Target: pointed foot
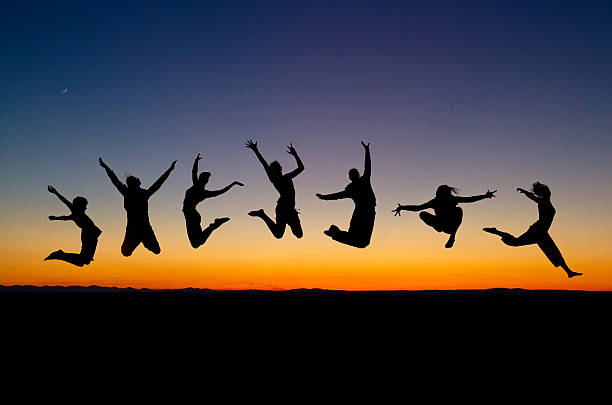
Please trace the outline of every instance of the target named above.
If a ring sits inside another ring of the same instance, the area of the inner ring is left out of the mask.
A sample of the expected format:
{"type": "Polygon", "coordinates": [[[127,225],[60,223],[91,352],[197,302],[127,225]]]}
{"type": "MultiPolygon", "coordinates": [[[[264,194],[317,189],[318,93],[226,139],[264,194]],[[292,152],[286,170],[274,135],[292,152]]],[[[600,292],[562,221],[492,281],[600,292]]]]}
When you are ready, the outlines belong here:
{"type": "Polygon", "coordinates": [[[328,236],[333,238],[334,235],[340,230],[337,226],[333,225],[331,225],[329,229],[325,231],[324,230],[324,234],[328,236]]]}
{"type": "Polygon", "coordinates": [[[250,211],[248,214],[249,216],[256,217],[260,217],[264,214],[264,210],[263,209],[259,209],[259,210],[250,211]]]}
{"type": "Polygon", "coordinates": [[[582,273],[576,272],[570,271],[572,272],[568,272],[568,278],[572,278],[577,276],[581,276],[584,274],[582,273]]]}
{"type": "Polygon", "coordinates": [[[64,252],[60,249],[60,250],[55,251],[49,254],[44,260],[45,261],[50,260],[57,259],[60,254],[64,252]]]}
{"type": "Polygon", "coordinates": [[[231,219],[228,217],[223,217],[221,218],[216,218],[213,223],[213,225],[218,227],[225,223],[229,221],[231,219]]]}

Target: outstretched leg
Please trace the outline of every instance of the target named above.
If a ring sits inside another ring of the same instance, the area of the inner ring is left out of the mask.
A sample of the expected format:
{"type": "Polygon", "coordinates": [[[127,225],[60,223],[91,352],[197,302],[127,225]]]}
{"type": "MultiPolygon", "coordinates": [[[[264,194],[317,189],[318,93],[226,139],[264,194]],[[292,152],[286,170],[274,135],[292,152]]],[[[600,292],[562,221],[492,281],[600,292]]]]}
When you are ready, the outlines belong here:
{"type": "Polygon", "coordinates": [[[501,237],[502,242],[509,246],[515,247],[528,245],[536,243],[536,241],[528,231],[522,235],[518,237],[516,237],[509,233],[498,230],[492,226],[487,228],[483,228],[483,231],[496,235],[501,237]]]}
{"type": "Polygon", "coordinates": [[[45,261],[50,260],[60,260],[75,265],[82,268],[85,264],[89,264],[92,260],[80,254],[74,253],[67,253],[61,250],[58,250],[53,252],[44,259],[45,261]]]}
{"type": "Polygon", "coordinates": [[[582,275],[582,273],[578,273],[571,270],[567,265],[560,251],[553,240],[547,232],[538,239],[537,243],[540,248],[547,257],[555,267],[562,267],[565,271],[569,279],[570,278],[582,275]]]}
{"type": "Polygon", "coordinates": [[[204,244],[213,231],[229,220],[227,217],[222,218],[218,218],[205,229],[202,231],[201,224],[201,215],[196,211],[184,211],[186,223],[187,232],[190,243],[193,248],[197,248],[204,244]]]}
{"type": "Polygon", "coordinates": [[[262,219],[268,227],[274,236],[278,239],[282,238],[284,234],[286,226],[286,223],[277,223],[268,217],[265,213],[263,209],[258,209],[260,210],[251,211],[247,214],[254,217],[258,217],[262,219]]]}
{"type": "Polygon", "coordinates": [[[223,217],[221,218],[216,218],[207,228],[202,231],[201,232],[198,246],[204,244],[210,236],[214,230],[218,229],[218,228],[226,222],[230,220],[230,218],[228,217],[223,217]]]}

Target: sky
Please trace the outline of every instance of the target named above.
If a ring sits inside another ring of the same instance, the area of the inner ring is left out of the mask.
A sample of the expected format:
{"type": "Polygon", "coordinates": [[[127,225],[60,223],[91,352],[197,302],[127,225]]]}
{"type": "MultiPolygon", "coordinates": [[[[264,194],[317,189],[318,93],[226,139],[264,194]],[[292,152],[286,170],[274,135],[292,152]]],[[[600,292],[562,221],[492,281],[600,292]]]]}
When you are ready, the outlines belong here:
{"type": "Polygon", "coordinates": [[[529,1],[227,1],[219,2],[22,2],[0,3],[0,137],[1,185],[0,284],[129,286],[155,288],[275,289],[324,288],[351,290],[513,288],[611,290],[610,242],[612,194],[612,79],[612,6],[611,2],[529,1]],[[147,188],[177,159],[177,167],[149,204],[150,218],[163,251],[157,256],[140,246],[129,259],[120,254],[126,219],[122,199],[96,162],[100,155],[122,180],[126,173],[137,175],[147,188]],[[314,194],[340,191],[347,185],[349,168],[363,169],[362,141],[371,143],[373,185],[378,205],[372,244],[363,250],[336,243],[321,233],[333,223],[346,230],[354,207],[351,201],[319,201],[314,194]],[[248,138],[258,141],[263,156],[291,171],[295,164],[285,147],[292,142],[307,168],[294,182],[305,237],[298,239],[289,233],[277,241],[262,223],[246,214],[261,207],[272,214],[278,196],[252,152],[243,146],[248,138]],[[569,280],[561,270],[552,266],[536,246],[510,248],[480,229],[491,225],[519,235],[537,218],[537,206],[516,191],[517,187],[527,188],[537,180],[549,185],[557,213],[550,232],[571,268],[585,275],[569,280]],[[428,202],[439,184],[455,185],[464,196],[498,189],[497,198],[463,205],[464,220],[452,249],[443,248],[447,237],[424,225],[415,212],[392,216],[396,205],[428,202]],[[209,188],[218,189],[237,179],[246,185],[199,205],[203,226],[220,216],[232,218],[196,251],[189,245],[181,208],[195,154],[202,153],[200,169],[212,172],[209,188]],[[71,222],[49,222],[47,216],[67,214],[66,208],[45,189],[51,184],[70,199],[80,194],[89,200],[88,214],[103,231],[93,264],[82,268],[43,258],[56,249],[79,252],[80,230],[71,222]]]}

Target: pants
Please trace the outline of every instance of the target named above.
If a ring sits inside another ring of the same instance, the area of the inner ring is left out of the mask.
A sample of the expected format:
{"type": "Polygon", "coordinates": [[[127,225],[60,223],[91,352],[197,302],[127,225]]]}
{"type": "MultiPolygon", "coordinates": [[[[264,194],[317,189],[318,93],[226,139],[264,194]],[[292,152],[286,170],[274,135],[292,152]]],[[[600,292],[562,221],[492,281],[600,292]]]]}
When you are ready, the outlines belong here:
{"type": "Polygon", "coordinates": [[[437,231],[446,233],[451,235],[456,233],[458,229],[462,222],[463,212],[460,207],[455,207],[455,210],[453,210],[452,215],[446,216],[443,218],[435,215],[428,212],[421,212],[419,216],[426,224],[432,227],[437,231]]]}
{"type": "Polygon", "coordinates": [[[508,234],[504,235],[501,240],[507,245],[515,247],[520,246],[524,246],[532,244],[537,244],[542,251],[556,268],[565,264],[564,259],[560,251],[546,229],[541,228],[538,223],[534,223],[527,231],[518,237],[508,234]]]}
{"type": "Polygon", "coordinates": [[[150,223],[134,225],[128,223],[123,243],[121,247],[121,252],[125,257],[130,256],[139,244],[142,243],[147,249],[158,255],[161,251],[160,247],[150,223]]]}
{"type": "Polygon", "coordinates": [[[338,231],[333,234],[332,239],[344,244],[360,248],[366,248],[370,243],[376,215],[374,207],[368,208],[358,208],[356,207],[353,213],[348,231],[338,231]]]}

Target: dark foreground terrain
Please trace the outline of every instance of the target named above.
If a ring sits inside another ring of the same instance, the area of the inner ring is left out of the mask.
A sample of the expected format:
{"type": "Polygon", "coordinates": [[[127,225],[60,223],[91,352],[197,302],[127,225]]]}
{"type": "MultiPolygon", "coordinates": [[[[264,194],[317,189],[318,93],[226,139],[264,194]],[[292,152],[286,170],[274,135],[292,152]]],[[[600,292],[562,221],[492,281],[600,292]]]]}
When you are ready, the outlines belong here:
{"type": "Polygon", "coordinates": [[[458,372],[478,361],[481,373],[488,374],[488,363],[501,370],[513,366],[539,375],[535,364],[547,364],[555,368],[573,359],[581,362],[604,361],[612,346],[612,292],[556,291],[536,291],[513,289],[454,291],[408,291],[358,292],[315,290],[270,291],[144,290],[91,287],[16,287],[0,287],[1,339],[6,352],[34,354],[36,358],[51,356],[53,362],[64,362],[64,356],[83,358],[95,356],[97,365],[110,364],[115,371],[141,360],[155,369],[156,361],[187,363],[191,367],[208,369],[212,358],[219,358],[230,374],[236,372],[235,364],[249,362],[260,374],[262,365],[273,366],[280,374],[289,363],[294,370],[304,362],[316,363],[320,371],[331,372],[330,365],[359,363],[366,358],[370,361],[390,363],[399,368],[413,368],[417,358],[435,374],[443,369],[440,365],[453,363],[458,372]]]}

